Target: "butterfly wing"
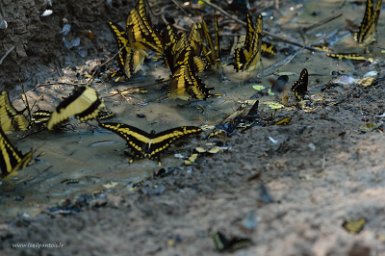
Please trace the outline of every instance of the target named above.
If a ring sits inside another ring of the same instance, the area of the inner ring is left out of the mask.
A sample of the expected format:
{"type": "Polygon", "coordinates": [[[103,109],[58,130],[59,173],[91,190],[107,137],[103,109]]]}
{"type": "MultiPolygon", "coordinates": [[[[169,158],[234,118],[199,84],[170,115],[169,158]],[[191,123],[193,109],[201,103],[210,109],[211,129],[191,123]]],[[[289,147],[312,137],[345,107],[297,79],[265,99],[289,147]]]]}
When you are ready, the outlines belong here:
{"type": "Polygon", "coordinates": [[[296,98],[300,101],[304,99],[308,92],[308,72],[306,68],[304,68],[301,72],[299,78],[293,85],[291,89],[294,93],[296,98]]]}
{"type": "Polygon", "coordinates": [[[260,62],[261,58],[262,33],[263,27],[263,19],[261,14],[258,14],[255,27],[252,25],[252,21],[251,16],[247,13],[247,29],[245,42],[243,47],[235,49],[234,54],[234,67],[237,72],[243,70],[241,71],[249,70],[253,70],[257,68],[260,62]]]}
{"type": "Polygon", "coordinates": [[[198,127],[191,126],[187,126],[179,127],[167,130],[157,134],[153,133],[149,134],[148,133],[137,128],[132,126],[120,123],[110,122],[105,122],[98,124],[102,127],[111,131],[115,133],[121,137],[126,140],[127,144],[135,153],[137,157],[146,157],[150,159],[155,159],[159,157],[159,154],[165,150],[176,140],[189,135],[194,134],[200,133],[202,130],[198,127]]]}
{"type": "Polygon", "coordinates": [[[192,51],[191,47],[186,47],[183,51],[179,57],[180,57],[176,64],[177,71],[172,75],[173,80],[176,85],[176,91],[178,95],[182,95],[186,92],[195,98],[200,99],[205,99],[209,97],[210,93],[209,94],[210,89],[206,88],[205,85],[196,73],[197,69],[195,66],[198,63],[194,63],[194,58],[192,55],[192,51]]]}
{"type": "Polygon", "coordinates": [[[361,54],[353,53],[327,53],[326,56],[336,59],[343,60],[363,61],[365,61],[372,62],[373,60],[371,57],[362,55],[361,54]]]}
{"type": "Polygon", "coordinates": [[[188,40],[193,51],[196,56],[200,56],[200,53],[201,55],[203,44],[202,46],[203,41],[202,34],[202,24],[199,22],[193,24],[190,30],[190,33],[188,37],[188,40]]]}
{"type": "Polygon", "coordinates": [[[142,9],[138,8],[141,10],[136,9],[132,9],[126,21],[126,29],[130,39],[130,33],[132,36],[132,41],[138,43],[137,49],[145,47],[161,55],[163,52],[163,46],[160,37],[155,29],[154,29],[152,24],[148,15],[144,15],[142,9]]]}
{"type": "Polygon", "coordinates": [[[2,178],[9,175],[16,173],[18,169],[24,169],[32,159],[32,151],[31,151],[24,155],[16,148],[12,145],[6,136],[3,130],[0,127],[0,147],[1,155],[0,159],[1,175],[2,178]]]}
{"type": "Polygon", "coordinates": [[[186,68],[185,78],[187,82],[186,85],[187,92],[192,96],[197,99],[207,99],[210,95],[210,88],[206,88],[205,84],[203,82],[192,69],[189,65],[186,68]]]}
{"type": "Polygon", "coordinates": [[[275,46],[271,43],[264,41],[262,41],[261,48],[261,53],[264,57],[271,58],[276,56],[277,52],[277,50],[275,46]]]}
{"type": "Polygon", "coordinates": [[[255,30],[252,19],[251,15],[248,12],[246,15],[246,36],[244,46],[246,49],[250,49],[252,48],[251,44],[252,46],[253,35],[255,34],[255,30]]]}
{"type": "Polygon", "coordinates": [[[28,128],[29,124],[27,120],[23,114],[15,109],[11,103],[8,92],[6,91],[2,91],[0,95],[0,122],[1,128],[5,131],[12,131],[17,130],[26,131],[28,128]]]}
{"type": "Polygon", "coordinates": [[[57,125],[67,120],[72,116],[74,116],[83,122],[93,119],[97,117],[101,109],[104,108],[104,103],[99,97],[95,89],[88,86],[82,86],[75,89],[73,93],[68,97],[63,100],[57,107],[55,111],[52,113],[50,118],[47,124],[47,129],[51,130],[57,125]]]}
{"type": "Polygon", "coordinates": [[[159,158],[159,154],[161,153],[171,146],[172,143],[184,137],[202,132],[201,128],[193,126],[184,126],[178,127],[172,129],[166,130],[157,134],[150,134],[151,139],[146,150],[147,157],[151,159],[155,159],[159,158]]]}
{"type": "Polygon", "coordinates": [[[115,133],[124,139],[129,147],[135,152],[135,156],[138,157],[145,157],[147,153],[146,152],[146,146],[150,141],[150,134],[147,133],[135,127],[128,125],[120,123],[112,122],[104,122],[98,124],[103,128],[107,129],[115,133]]]}
{"type": "Polygon", "coordinates": [[[243,67],[245,62],[246,62],[246,58],[244,53],[244,49],[242,48],[238,48],[234,50],[234,63],[233,61],[234,68],[236,71],[237,72],[241,71],[243,67]]]}
{"type": "Polygon", "coordinates": [[[206,43],[206,47],[204,47],[204,53],[203,51],[204,57],[205,55],[208,60],[208,61],[212,66],[216,66],[219,62],[220,58],[219,53],[219,43],[218,20],[216,19],[215,18],[214,23],[215,32],[216,36],[214,41],[209,31],[208,26],[204,20],[202,20],[202,30],[204,38],[206,43]]]}
{"type": "Polygon", "coordinates": [[[253,32],[250,44],[248,47],[245,47],[250,55],[247,59],[245,64],[243,68],[243,70],[253,70],[257,68],[261,60],[261,51],[262,39],[263,23],[263,19],[261,14],[258,14],[255,27],[254,28],[254,32],[253,32]]]}
{"type": "Polygon", "coordinates": [[[354,33],[354,39],[357,43],[362,44],[368,44],[374,41],[375,37],[376,29],[379,17],[382,4],[382,0],[377,0],[375,7],[374,4],[374,0],[367,0],[366,4],[365,13],[362,21],[359,28],[358,32],[354,33]]]}
{"type": "Polygon", "coordinates": [[[120,68],[122,69],[123,71],[125,66],[127,53],[131,51],[130,46],[129,48],[128,40],[126,37],[126,33],[123,28],[122,28],[117,24],[110,21],[108,23],[109,27],[113,34],[117,43],[118,47],[118,52],[119,50],[117,57],[120,68]]]}
{"type": "Polygon", "coordinates": [[[38,110],[32,113],[32,122],[35,124],[47,124],[47,123],[50,118],[52,113],[51,111],[42,110],[38,110]]]}

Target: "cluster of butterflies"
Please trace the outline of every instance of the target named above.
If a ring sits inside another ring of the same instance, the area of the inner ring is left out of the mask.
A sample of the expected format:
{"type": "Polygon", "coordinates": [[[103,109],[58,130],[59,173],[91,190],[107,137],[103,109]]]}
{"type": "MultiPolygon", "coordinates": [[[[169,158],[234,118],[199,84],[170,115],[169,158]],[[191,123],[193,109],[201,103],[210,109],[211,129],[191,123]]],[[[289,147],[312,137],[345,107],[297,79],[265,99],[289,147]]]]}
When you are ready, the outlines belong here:
{"type": "MultiPolygon", "coordinates": [[[[135,8],[130,11],[126,23],[126,29],[122,29],[119,25],[109,21],[110,27],[116,38],[119,48],[118,58],[121,69],[128,79],[139,70],[144,60],[148,55],[147,50],[152,50],[159,57],[164,59],[171,72],[171,78],[177,89],[178,93],[188,93],[197,99],[205,99],[210,96],[210,89],[207,88],[197,74],[209,68],[216,69],[220,67],[220,51],[217,18],[214,23],[216,32],[214,38],[210,34],[205,20],[194,24],[188,37],[185,33],[176,33],[170,24],[161,32],[154,27],[147,12],[144,0],[138,0],[135,8]]],[[[27,166],[33,159],[33,151],[24,154],[11,144],[6,135],[8,131],[26,131],[35,126],[42,126],[50,130],[55,130],[72,117],[84,122],[94,119],[98,120],[99,126],[115,133],[126,140],[128,146],[133,153],[133,157],[146,158],[156,160],[175,141],[190,135],[199,134],[204,130],[200,127],[192,126],[177,127],[158,133],[153,132],[148,133],[138,128],[125,124],[113,122],[99,122],[114,115],[109,111],[95,89],[89,86],[80,86],[75,88],[72,94],[61,102],[54,111],[39,110],[31,113],[29,122],[21,111],[16,110],[11,103],[7,91],[2,91],[0,97],[0,148],[1,152],[0,163],[1,172],[0,177],[4,178],[27,166]]],[[[262,54],[269,56],[275,55],[276,49],[272,45],[262,41],[262,17],[259,13],[254,24],[251,17],[247,14],[247,32],[243,45],[234,50],[234,67],[236,71],[252,70],[257,68],[262,54]]],[[[367,0],[365,14],[359,30],[354,37],[359,44],[367,44],[375,39],[376,26],[379,18],[382,0],[377,0],[376,6],[372,0],[367,0]]],[[[298,101],[310,100],[307,89],[308,81],[308,71],[303,68],[298,79],[291,88],[298,101]]],[[[255,122],[258,105],[258,100],[246,115],[235,119],[231,122],[222,124],[221,130],[230,131],[238,127],[245,122],[251,124],[255,122]]]]}
{"type": "MultiPolygon", "coordinates": [[[[171,71],[171,83],[176,89],[176,95],[183,95],[186,93],[197,99],[205,99],[209,97],[211,88],[206,87],[199,74],[206,70],[218,70],[221,66],[220,51],[220,41],[217,16],[214,17],[214,37],[210,34],[207,24],[204,19],[199,22],[193,24],[189,33],[187,35],[185,32],[177,33],[172,25],[168,24],[161,29],[153,25],[147,10],[145,0],[138,0],[134,9],[130,11],[126,20],[126,25],[125,29],[110,20],[108,24],[116,39],[119,50],[117,57],[121,72],[129,79],[136,72],[140,69],[147,54],[148,49],[156,54],[157,58],[162,58],[171,71]]],[[[252,70],[258,67],[262,55],[270,57],[276,55],[276,48],[269,43],[262,41],[262,34],[263,20],[261,15],[259,14],[254,24],[251,16],[247,14],[247,32],[244,44],[237,48],[234,53],[234,68],[238,71],[252,70]]]]}
{"type": "MultiPolygon", "coordinates": [[[[128,79],[135,73],[140,70],[144,60],[148,55],[148,51],[153,51],[158,58],[162,58],[171,71],[171,84],[175,89],[176,95],[182,95],[186,93],[197,99],[205,99],[212,95],[210,91],[214,88],[207,88],[199,75],[206,70],[218,70],[221,66],[221,55],[219,29],[217,16],[214,17],[214,37],[210,34],[207,24],[204,19],[199,22],[193,24],[188,34],[184,32],[176,33],[172,25],[160,26],[154,26],[147,10],[147,4],[145,0],[138,0],[135,7],[129,12],[124,29],[112,21],[107,22],[116,39],[119,50],[117,55],[121,73],[128,79]]],[[[236,71],[250,71],[258,68],[262,55],[266,57],[275,57],[277,50],[274,45],[262,40],[263,26],[262,14],[258,14],[255,23],[248,13],[246,19],[246,35],[242,44],[238,44],[234,51],[233,64],[236,71]]],[[[354,35],[355,41],[361,45],[366,45],[375,40],[376,28],[383,0],[377,0],[376,5],[373,0],[367,0],[365,14],[358,31],[354,35]]],[[[355,53],[335,53],[331,48],[324,47],[316,47],[321,51],[325,52],[328,57],[340,59],[347,59],[359,61],[371,61],[368,57],[355,53]]]]}
{"type": "Polygon", "coordinates": [[[105,107],[103,102],[98,96],[97,92],[92,88],[83,86],[75,89],[74,94],[63,100],[57,107],[55,111],[38,110],[31,114],[30,122],[24,115],[22,111],[16,110],[9,99],[9,95],[7,91],[2,91],[0,97],[0,146],[1,154],[0,162],[1,172],[0,176],[4,177],[12,174],[16,174],[18,169],[26,167],[32,161],[32,151],[22,154],[18,149],[14,147],[6,136],[5,132],[18,131],[26,131],[32,129],[33,126],[39,126],[44,125],[49,130],[53,130],[66,121],[73,115],[82,122],[90,120],[101,116],[101,110],[105,107]]]}
{"type": "Polygon", "coordinates": [[[50,130],[54,130],[58,129],[67,121],[73,117],[77,119],[81,122],[85,122],[94,119],[96,119],[101,127],[110,130],[125,139],[135,158],[148,158],[154,160],[159,160],[159,155],[171,145],[174,141],[192,134],[198,134],[203,131],[200,127],[190,126],[184,126],[171,129],[158,133],[152,132],[148,133],[136,127],[125,124],[113,122],[99,122],[102,120],[112,117],[113,113],[106,109],[103,99],[100,98],[96,90],[89,86],[80,86],[75,88],[72,94],[59,103],[54,111],[38,110],[32,113],[30,121],[23,115],[23,111],[16,110],[10,101],[7,91],[2,91],[0,97],[0,148],[1,152],[0,163],[1,172],[0,177],[3,178],[7,176],[17,174],[17,171],[26,167],[32,161],[32,150],[24,154],[14,147],[6,136],[6,132],[15,131],[26,131],[32,129],[33,126],[42,126],[50,130]]]}

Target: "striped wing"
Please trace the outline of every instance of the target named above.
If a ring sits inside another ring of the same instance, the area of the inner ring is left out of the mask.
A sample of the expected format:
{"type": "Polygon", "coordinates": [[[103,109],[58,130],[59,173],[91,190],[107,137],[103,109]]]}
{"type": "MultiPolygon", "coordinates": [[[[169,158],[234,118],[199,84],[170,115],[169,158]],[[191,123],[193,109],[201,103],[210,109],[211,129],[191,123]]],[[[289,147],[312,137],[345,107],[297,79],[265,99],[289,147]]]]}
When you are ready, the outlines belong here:
{"type": "Polygon", "coordinates": [[[376,5],[374,5],[374,0],[367,0],[366,4],[365,13],[362,21],[359,28],[358,32],[354,33],[354,39],[357,43],[362,44],[368,44],[374,41],[375,41],[376,31],[376,29],[381,9],[382,4],[382,0],[377,0],[376,5]]]}
{"type": "Polygon", "coordinates": [[[250,54],[250,56],[243,68],[245,70],[252,70],[257,68],[261,60],[261,51],[262,37],[263,23],[263,19],[261,14],[258,14],[256,23],[249,48],[246,47],[246,48],[250,54]]]}
{"type": "Polygon", "coordinates": [[[130,39],[132,37],[133,42],[137,42],[147,48],[159,54],[159,55],[163,54],[163,46],[160,37],[152,24],[151,20],[146,10],[144,0],[139,0],[136,5],[135,9],[131,10],[127,18],[126,23],[126,30],[130,39]]]}
{"type": "Polygon", "coordinates": [[[108,24],[114,36],[118,46],[118,52],[119,50],[117,57],[120,68],[123,70],[125,69],[126,58],[127,54],[131,52],[131,50],[128,43],[128,39],[126,37],[126,33],[123,28],[122,28],[117,24],[110,21],[109,20],[108,24]]]}
{"type": "Polygon", "coordinates": [[[16,174],[18,170],[26,167],[32,159],[32,150],[24,155],[16,148],[12,145],[6,136],[3,130],[0,127],[0,148],[1,154],[0,158],[1,176],[3,178],[7,176],[16,174]]]}
{"type": "Polygon", "coordinates": [[[177,70],[172,76],[173,81],[176,85],[176,91],[178,95],[182,95],[186,92],[192,96],[197,99],[207,99],[210,95],[210,89],[206,88],[202,80],[198,77],[197,72],[197,65],[204,65],[194,62],[194,58],[192,55],[192,51],[190,47],[186,47],[180,55],[180,59],[177,61],[176,66],[177,70]]]}
{"type": "Polygon", "coordinates": [[[258,67],[261,60],[262,46],[263,19],[261,14],[258,14],[257,20],[255,26],[252,25],[252,20],[250,15],[248,13],[247,18],[247,29],[245,43],[243,47],[235,49],[234,54],[234,67],[236,71],[254,70],[258,67]]]}
{"type": "Polygon", "coordinates": [[[135,127],[128,125],[119,123],[109,122],[101,123],[100,122],[100,126],[113,132],[117,134],[121,137],[126,140],[127,144],[135,153],[135,157],[145,157],[150,159],[154,159],[158,158],[160,153],[167,149],[173,142],[183,137],[187,136],[191,134],[196,134],[201,132],[201,129],[198,127],[189,126],[179,127],[164,131],[160,133],[156,134],[152,133],[150,134],[135,127]]]}
{"type": "Polygon", "coordinates": [[[264,41],[262,41],[261,48],[261,52],[262,56],[269,58],[275,57],[277,53],[277,51],[276,47],[272,43],[264,41]]]}
{"type": "Polygon", "coordinates": [[[167,130],[157,134],[151,134],[152,136],[150,144],[148,145],[147,152],[147,157],[151,159],[159,158],[159,154],[171,146],[171,144],[177,140],[178,140],[187,136],[200,133],[202,131],[201,128],[193,126],[183,126],[167,130]]]}
{"type": "Polygon", "coordinates": [[[360,54],[354,53],[327,53],[326,55],[329,57],[340,60],[345,60],[362,61],[366,61],[371,62],[374,60],[369,56],[365,56],[360,54]]]}
{"type": "Polygon", "coordinates": [[[47,124],[47,128],[50,130],[54,129],[54,127],[63,122],[67,121],[70,117],[74,116],[82,122],[97,118],[101,109],[105,107],[103,101],[99,97],[95,89],[87,86],[82,86],[75,89],[72,95],[66,98],[58,105],[56,109],[52,114],[47,124]]]}
{"type": "Polygon", "coordinates": [[[26,131],[28,128],[29,124],[27,120],[23,114],[15,109],[11,103],[9,97],[9,95],[7,91],[2,91],[0,95],[0,122],[1,128],[5,131],[12,131],[17,130],[26,131]]]}
{"type": "Polygon", "coordinates": [[[219,42],[218,22],[217,17],[214,21],[215,34],[215,38],[213,39],[209,32],[208,26],[204,20],[202,20],[202,26],[203,36],[205,40],[207,46],[203,48],[203,55],[207,58],[209,62],[212,66],[217,67],[220,62],[219,43],[219,42]]]}

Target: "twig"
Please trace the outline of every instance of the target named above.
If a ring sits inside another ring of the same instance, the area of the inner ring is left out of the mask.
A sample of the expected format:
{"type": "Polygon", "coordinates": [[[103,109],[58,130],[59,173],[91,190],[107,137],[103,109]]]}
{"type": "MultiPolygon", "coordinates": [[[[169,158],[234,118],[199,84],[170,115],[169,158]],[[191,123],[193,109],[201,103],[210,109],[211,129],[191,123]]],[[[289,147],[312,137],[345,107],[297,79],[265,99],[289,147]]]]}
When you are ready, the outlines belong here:
{"type": "MultiPolygon", "coordinates": [[[[263,31],[263,35],[266,35],[271,37],[277,40],[293,45],[309,50],[314,51],[319,51],[318,49],[308,46],[306,46],[296,42],[290,40],[265,31],[263,31]]],[[[245,26],[247,25],[246,22],[243,21],[232,15],[224,10],[218,6],[212,3],[207,0],[201,0],[212,7],[216,9],[223,14],[228,17],[232,19],[245,26]]]]}
{"type": "Polygon", "coordinates": [[[92,79],[91,81],[95,80],[94,79],[95,74],[100,70],[100,68],[104,66],[113,61],[120,52],[124,50],[125,46],[122,46],[117,53],[116,53],[111,57],[102,63],[96,66],[94,71],[91,75],[92,79]]]}
{"type": "Polygon", "coordinates": [[[284,59],[278,62],[273,64],[265,69],[263,71],[261,75],[262,79],[264,77],[266,77],[274,73],[281,67],[286,65],[292,61],[302,50],[299,50],[294,53],[295,54],[290,55],[284,59]]]}
{"type": "Polygon", "coordinates": [[[2,57],[0,60],[0,66],[2,64],[5,59],[15,48],[15,46],[13,46],[8,50],[7,51],[2,57]]]}
{"type": "Polygon", "coordinates": [[[321,26],[334,20],[342,16],[342,13],[340,13],[335,15],[334,15],[330,17],[328,17],[314,24],[309,26],[302,29],[302,30],[305,34],[306,32],[315,28],[321,26]]]}
{"type": "Polygon", "coordinates": [[[185,15],[189,15],[189,14],[177,0],[172,0],[172,1],[177,7],[183,11],[185,15]]]}
{"type": "Polygon", "coordinates": [[[210,6],[216,9],[223,14],[228,17],[234,20],[243,25],[247,25],[245,24],[247,23],[239,19],[235,16],[232,15],[224,10],[220,7],[214,4],[207,0],[201,0],[210,6]]]}
{"type": "Polygon", "coordinates": [[[28,111],[29,120],[33,119],[32,118],[32,114],[31,113],[32,109],[30,107],[27,95],[26,94],[24,85],[23,84],[21,85],[23,93],[22,96],[22,100],[26,107],[28,111]]]}
{"type": "Polygon", "coordinates": [[[63,85],[78,86],[78,85],[85,86],[89,84],[87,83],[83,83],[79,84],[64,82],[57,82],[53,83],[39,84],[36,86],[37,88],[51,86],[55,84],[56,85],[63,85]]]}

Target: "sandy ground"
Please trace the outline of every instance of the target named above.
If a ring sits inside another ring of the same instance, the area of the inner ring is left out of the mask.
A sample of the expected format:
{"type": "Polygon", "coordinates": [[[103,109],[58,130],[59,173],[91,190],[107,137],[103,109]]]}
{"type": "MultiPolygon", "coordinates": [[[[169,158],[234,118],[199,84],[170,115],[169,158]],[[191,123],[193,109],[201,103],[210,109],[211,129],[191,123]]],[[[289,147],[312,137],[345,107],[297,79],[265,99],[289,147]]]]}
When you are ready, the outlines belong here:
{"type": "MultiPolygon", "coordinates": [[[[0,225],[0,255],[262,255],[385,255],[385,139],[384,135],[385,91],[384,80],[366,89],[355,84],[327,86],[331,71],[337,70],[360,77],[368,71],[377,70],[382,77],[385,64],[382,54],[375,63],[367,64],[336,61],[304,51],[289,65],[279,71],[296,72],[289,82],[295,81],[305,62],[311,75],[309,89],[312,95],[321,95],[325,100],[309,111],[293,107],[273,112],[261,107],[261,123],[244,132],[235,132],[232,136],[214,140],[228,147],[227,152],[199,158],[192,166],[185,166],[169,155],[163,164],[165,175],[152,176],[152,172],[162,167],[141,160],[129,166],[123,156],[124,142],[113,135],[104,133],[93,126],[58,134],[43,133],[24,138],[19,144],[24,150],[39,143],[41,152],[47,151],[29,172],[37,174],[51,164],[48,177],[40,173],[36,182],[17,185],[13,190],[2,189],[0,199],[2,210],[0,225]],[[211,236],[219,231],[229,237],[249,238],[252,242],[237,251],[219,253],[215,247],[211,236]],[[342,226],[344,222],[364,218],[367,222],[359,234],[348,233],[342,226]],[[288,125],[271,125],[279,116],[292,117],[288,125]],[[78,178],[80,182],[73,184],[62,184],[64,178],[78,178]],[[60,159],[61,154],[68,160],[67,172],[60,159]],[[82,157],[90,160],[90,165],[82,157]]],[[[172,123],[190,122],[203,125],[205,118],[193,111],[194,107],[171,112],[178,104],[174,101],[156,102],[145,107],[139,105],[145,96],[133,95],[134,101],[106,100],[110,107],[118,112],[118,120],[125,121],[129,120],[150,129],[155,120],[163,119],[156,128],[163,128],[172,123]],[[137,113],[147,114],[146,119],[134,119],[137,113]],[[122,111],[122,102],[128,103],[126,108],[122,111]]],[[[240,100],[249,99],[254,92],[248,82],[230,82],[216,89],[240,100]],[[240,85],[247,89],[238,90],[240,85]]],[[[220,112],[224,101],[220,98],[202,103],[213,123],[229,114],[237,105],[233,102],[220,112]]],[[[87,64],[75,70],[63,69],[55,81],[65,79],[74,81],[79,70],[87,70],[87,64]]],[[[64,57],[66,62],[79,61],[79,56],[73,52],[64,57]]],[[[107,96],[112,84],[98,86],[102,96],[107,96]]],[[[198,146],[204,139],[192,139],[185,148],[198,146]]],[[[105,41],[109,48],[115,48],[110,35],[105,41]]],[[[50,92],[54,97],[56,92],[54,87],[50,92]]],[[[102,30],[108,33],[104,24],[102,30]]],[[[38,88],[33,92],[42,93],[38,88]]],[[[381,35],[379,41],[385,40],[381,35]]]]}
{"type": "Polygon", "coordinates": [[[255,127],[243,134],[237,134],[228,139],[228,143],[232,150],[228,153],[204,159],[190,169],[182,168],[173,170],[165,177],[148,179],[133,188],[129,183],[125,189],[115,190],[75,202],[67,202],[64,209],[72,209],[69,213],[47,212],[34,218],[20,216],[1,225],[2,250],[10,256],[16,252],[25,255],[66,255],[75,254],[104,255],[189,255],[216,254],[209,235],[219,230],[230,236],[251,237],[253,245],[237,252],[237,255],[382,255],[385,249],[384,209],[385,158],[384,137],[382,132],[361,133],[360,128],[366,118],[374,118],[383,110],[384,84],[366,90],[354,88],[345,89],[339,96],[346,97],[346,101],[340,104],[315,113],[296,112],[293,116],[293,124],[287,126],[255,127]],[[363,231],[356,235],[347,233],[341,226],[344,220],[354,219],[363,217],[368,221],[363,231]],[[63,247],[55,249],[11,248],[21,242],[57,242],[63,247]],[[249,228],[244,221],[249,215],[256,222],[249,228]],[[261,185],[268,189],[271,199],[261,192],[261,185]],[[269,135],[277,140],[277,145],[268,140],[269,135]]]}

